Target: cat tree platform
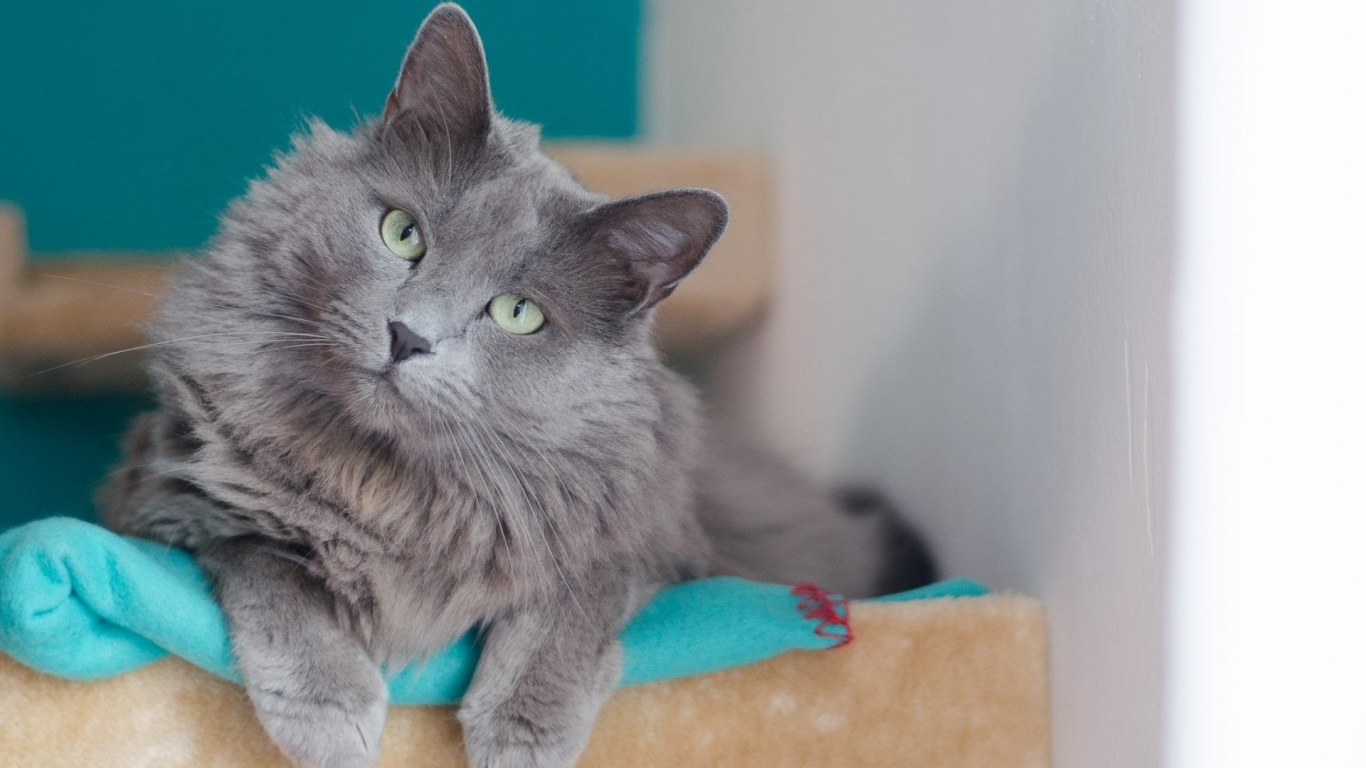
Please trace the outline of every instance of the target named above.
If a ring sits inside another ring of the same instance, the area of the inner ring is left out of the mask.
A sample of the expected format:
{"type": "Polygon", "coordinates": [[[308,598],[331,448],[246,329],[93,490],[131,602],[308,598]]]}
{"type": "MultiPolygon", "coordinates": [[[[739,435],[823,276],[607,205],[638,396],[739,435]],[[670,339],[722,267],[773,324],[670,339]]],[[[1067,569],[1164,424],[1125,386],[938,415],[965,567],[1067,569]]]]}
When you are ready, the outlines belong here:
{"type": "MultiPolygon", "coordinates": [[[[607,703],[580,764],[582,768],[737,766],[915,766],[919,768],[1044,768],[1050,763],[1045,614],[1036,600],[1008,595],[895,603],[854,603],[849,614],[857,639],[841,649],[791,651],[759,663],[715,673],[619,689],[607,703]]],[[[242,689],[173,657],[120,676],[96,682],[79,682],[43,675],[0,655],[0,763],[54,768],[100,766],[289,767],[258,724],[242,689]]],[[[411,768],[465,766],[459,727],[450,707],[393,707],[383,737],[381,766],[411,768]]]]}
{"type": "MultiPolygon", "coordinates": [[[[0,391],[52,393],[139,389],[145,385],[139,353],[109,354],[145,343],[143,332],[182,255],[102,251],[50,254],[30,261],[23,217],[17,206],[0,204],[0,391]]],[[[664,353],[681,358],[696,356],[745,325],[761,310],[770,280],[771,193],[766,163],[755,156],[711,151],[671,151],[627,145],[558,144],[547,149],[588,187],[614,197],[683,186],[706,187],[722,193],[731,204],[731,220],[726,233],[704,262],[659,309],[656,333],[664,353]]]]}
{"type": "MultiPolygon", "coordinates": [[[[810,584],[788,586],[718,576],[665,587],[644,604],[621,631],[622,678],[597,724],[582,766],[882,766],[1042,768],[1048,764],[1047,640],[1043,606],[1035,599],[991,594],[976,581],[953,579],[867,601],[844,601],[810,584]]],[[[264,734],[241,687],[224,617],[191,554],[68,518],[49,518],[0,533],[0,764],[58,766],[284,766],[286,761],[264,734]]],[[[453,710],[474,677],[480,653],[472,632],[430,657],[387,674],[391,703],[434,706],[394,706],[380,747],[385,766],[457,765],[463,752],[453,710]]]]}

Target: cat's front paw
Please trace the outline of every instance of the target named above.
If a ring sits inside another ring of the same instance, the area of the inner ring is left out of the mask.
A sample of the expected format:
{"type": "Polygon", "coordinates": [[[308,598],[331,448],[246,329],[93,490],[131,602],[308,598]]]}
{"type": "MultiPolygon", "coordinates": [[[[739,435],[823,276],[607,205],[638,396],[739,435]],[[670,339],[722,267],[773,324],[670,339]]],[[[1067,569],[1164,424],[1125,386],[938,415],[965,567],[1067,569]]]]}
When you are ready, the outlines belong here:
{"type": "Polygon", "coordinates": [[[515,711],[507,703],[489,709],[463,704],[459,711],[470,768],[571,768],[585,745],[587,732],[565,732],[564,723],[538,722],[538,717],[515,711]]]}
{"type": "Polygon", "coordinates": [[[273,740],[300,768],[369,768],[379,760],[381,737],[387,713],[387,686],[377,670],[365,670],[365,674],[345,682],[335,679],[301,689],[271,689],[249,686],[248,693],[255,706],[258,717],[273,740]]]}

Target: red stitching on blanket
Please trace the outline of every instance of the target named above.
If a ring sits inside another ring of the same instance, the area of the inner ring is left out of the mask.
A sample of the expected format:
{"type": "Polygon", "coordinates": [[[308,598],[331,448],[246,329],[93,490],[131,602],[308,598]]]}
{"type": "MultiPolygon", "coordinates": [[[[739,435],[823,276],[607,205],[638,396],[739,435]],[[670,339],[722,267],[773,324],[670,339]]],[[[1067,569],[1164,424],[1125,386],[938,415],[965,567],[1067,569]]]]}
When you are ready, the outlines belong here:
{"type": "Polygon", "coordinates": [[[831,648],[839,648],[847,645],[853,641],[854,637],[848,616],[848,600],[837,595],[832,595],[817,585],[809,583],[801,583],[793,586],[792,594],[800,598],[797,608],[806,619],[820,620],[813,633],[822,638],[838,640],[831,648]],[[838,627],[843,631],[830,631],[838,627]]]}

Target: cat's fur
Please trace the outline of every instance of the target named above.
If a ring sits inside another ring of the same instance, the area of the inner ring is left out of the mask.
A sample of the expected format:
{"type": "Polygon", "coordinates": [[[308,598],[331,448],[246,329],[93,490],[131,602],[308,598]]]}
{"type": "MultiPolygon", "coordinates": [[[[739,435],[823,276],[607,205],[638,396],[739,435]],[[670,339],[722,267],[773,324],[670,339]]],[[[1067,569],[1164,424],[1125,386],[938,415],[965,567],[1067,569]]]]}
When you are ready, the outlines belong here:
{"type": "Polygon", "coordinates": [[[763,475],[764,465],[710,457],[718,480],[700,479],[701,423],[694,389],[661,364],[648,339],[651,310],[697,264],[725,227],[726,204],[712,192],[685,189],[613,202],[587,190],[539,152],[536,128],[503,118],[492,109],[480,40],[463,10],[443,4],[420,29],[381,118],[345,135],[317,123],[226,214],[214,243],[179,277],[154,329],[152,370],[162,409],[139,420],[127,440],[125,461],[102,494],[103,513],[110,528],[191,549],[215,583],[249,695],[265,727],[286,753],[304,766],[367,766],[377,758],[387,698],[378,662],[417,660],[477,626],[483,632],[483,656],[459,712],[473,766],[569,766],[585,744],[594,716],[619,675],[618,629],[659,585],[725,569],[769,579],[801,578],[804,564],[834,589],[866,594],[881,578],[867,553],[892,533],[882,515],[865,516],[840,550],[836,528],[849,518],[824,494],[803,484],[745,479],[741,466],[763,475]],[[391,207],[415,214],[429,247],[413,264],[393,256],[380,239],[379,219],[391,207]],[[504,332],[485,313],[492,296],[527,295],[545,310],[547,325],[524,337],[504,332]],[[395,363],[388,326],[398,320],[431,342],[431,351],[395,363]],[[776,527],[803,560],[748,556],[776,527]],[[752,524],[736,511],[757,491],[766,512],[752,524]],[[712,567],[712,541],[732,568],[712,567]]]}

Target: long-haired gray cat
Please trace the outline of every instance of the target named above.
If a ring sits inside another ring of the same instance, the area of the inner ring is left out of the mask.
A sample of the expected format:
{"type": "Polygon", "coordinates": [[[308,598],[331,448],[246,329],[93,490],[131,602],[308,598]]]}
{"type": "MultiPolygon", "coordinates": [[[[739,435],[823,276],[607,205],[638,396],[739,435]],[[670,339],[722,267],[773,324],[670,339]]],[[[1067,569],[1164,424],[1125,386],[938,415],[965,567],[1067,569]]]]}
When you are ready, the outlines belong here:
{"type": "Polygon", "coordinates": [[[367,766],[377,758],[387,702],[379,663],[418,660],[477,626],[483,633],[482,658],[459,714],[473,766],[570,766],[584,746],[597,711],[619,677],[618,631],[637,607],[662,584],[721,571],[776,581],[813,580],[852,596],[892,587],[884,562],[899,543],[911,582],[927,576],[915,546],[880,508],[857,515],[768,457],[735,449],[719,434],[704,440],[694,389],[662,365],[648,340],[652,311],[701,260],[726,226],[727,204],[711,191],[684,189],[612,201],[586,190],[539,151],[536,128],[501,117],[492,106],[481,43],[467,15],[455,5],[441,5],[419,29],[381,117],[347,135],[317,124],[227,211],[217,238],[179,277],[156,326],[152,370],[162,409],[139,420],[128,437],[125,461],[101,496],[110,528],[188,548],[210,574],[230,624],[234,651],[259,718],[283,751],[303,766],[367,766]]]}

